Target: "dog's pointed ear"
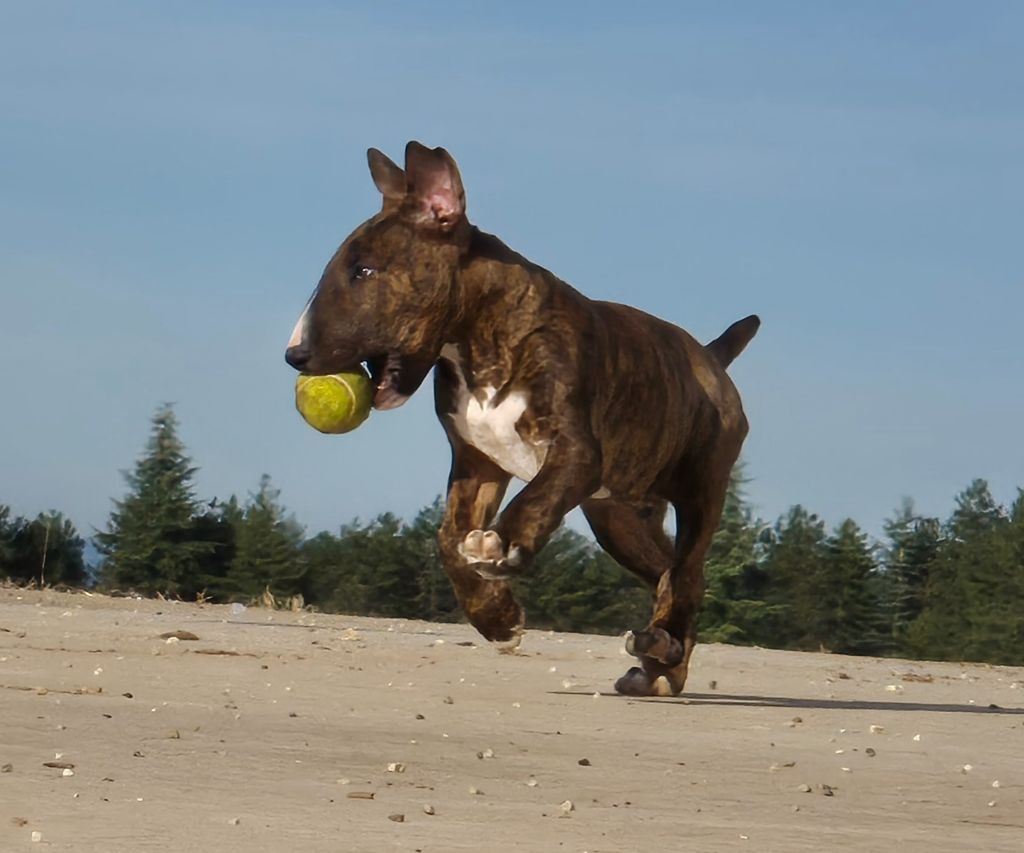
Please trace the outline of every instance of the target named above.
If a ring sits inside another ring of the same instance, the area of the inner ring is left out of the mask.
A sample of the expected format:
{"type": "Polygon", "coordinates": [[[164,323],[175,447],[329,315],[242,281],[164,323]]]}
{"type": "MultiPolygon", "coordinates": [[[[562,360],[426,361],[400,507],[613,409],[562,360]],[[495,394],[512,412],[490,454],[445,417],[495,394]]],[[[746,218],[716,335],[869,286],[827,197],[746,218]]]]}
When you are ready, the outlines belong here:
{"type": "Polygon", "coordinates": [[[430,149],[412,140],[407,146],[405,155],[406,197],[407,209],[413,221],[418,225],[450,232],[465,215],[465,195],[460,175],[454,159],[442,148],[430,149]]]}
{"type": "Polygon", "coordinates": [[[375,148],[370,148],[367,152],[367,156],[370,172],[375,185],[384,197],[385,203],[392,202],[397,202],[404,198],[406,191],[406,176],[403,170],[382,152],[375,148]]]}

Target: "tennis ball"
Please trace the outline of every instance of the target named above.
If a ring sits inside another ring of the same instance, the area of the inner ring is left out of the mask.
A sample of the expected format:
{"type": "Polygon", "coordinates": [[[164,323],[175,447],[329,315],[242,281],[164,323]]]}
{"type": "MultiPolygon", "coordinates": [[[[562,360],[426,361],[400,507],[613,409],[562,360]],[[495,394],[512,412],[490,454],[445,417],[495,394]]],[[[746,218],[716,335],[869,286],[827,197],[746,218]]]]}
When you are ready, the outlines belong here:
{"type": "Polygon", "coordinates": [[[321,432],[331,434],[345,433],[355,429],[366,419],[370,412],[373,395],[370,379],[361,368],[358,372],[345,372],[328,375],[299,375],[296,381],[295,395],[297,409],[309,425],[321,432]]]}

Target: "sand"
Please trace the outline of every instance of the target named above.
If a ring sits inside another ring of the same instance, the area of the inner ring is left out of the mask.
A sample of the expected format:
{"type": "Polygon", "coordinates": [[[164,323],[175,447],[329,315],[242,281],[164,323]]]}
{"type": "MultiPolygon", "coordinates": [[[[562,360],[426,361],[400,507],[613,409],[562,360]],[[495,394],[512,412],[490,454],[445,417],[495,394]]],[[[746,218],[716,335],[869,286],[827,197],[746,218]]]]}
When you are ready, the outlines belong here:
{"type": "Polygon", "coordinates": [[[0,588],[0,850],[137,851],[424,851],[590,851],[968,851],[1024,851],[1024,668],[871,659],[706,645],[697,650],[686,695],[678,699],[626,699],[610,693],[613,681],[629,664],[620,638],[530,631],[517,655],[500,655],[465,626],[200,605],[0,588]],[[167,641],[161,633],[186,630],[199,638],[167,641]]]}

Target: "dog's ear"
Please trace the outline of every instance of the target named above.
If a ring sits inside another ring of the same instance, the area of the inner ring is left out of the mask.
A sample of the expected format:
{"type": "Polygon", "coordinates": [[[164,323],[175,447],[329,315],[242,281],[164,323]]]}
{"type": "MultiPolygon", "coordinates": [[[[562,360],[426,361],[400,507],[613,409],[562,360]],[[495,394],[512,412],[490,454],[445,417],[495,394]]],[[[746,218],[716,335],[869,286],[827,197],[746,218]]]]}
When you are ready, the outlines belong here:
{"type": "Polygon", "coordinates": [[[460,175],[454,159],[442,148],[430,149],[412,140],[406,147],[405,165],[406,185],[406,208],[412,220],[418,225],[447,232],[453,229],[465,214],[465,195],[460,175]]]}
{"type": "Polygon", "coordinates": [[[370,171],[375,185],[383,196],[385,207],[390,203],[396,204],[404,198],[406,191],[406,176],[403,170],[382,152],[375,148],[371,148],[366,152],[370,171]]]}

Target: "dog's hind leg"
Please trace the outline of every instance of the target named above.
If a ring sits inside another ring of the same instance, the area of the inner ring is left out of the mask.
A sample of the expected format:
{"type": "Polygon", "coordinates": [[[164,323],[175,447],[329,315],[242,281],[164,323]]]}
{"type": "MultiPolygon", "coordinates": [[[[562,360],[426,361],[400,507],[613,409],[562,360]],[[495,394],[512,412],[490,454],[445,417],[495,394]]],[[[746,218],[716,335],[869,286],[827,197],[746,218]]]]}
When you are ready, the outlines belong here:
{"type": "Polygon", "coordinates": [[[652,588],[656,588],[661,576],[670,569],[674,561],[674,547],[664,528],[667,501],[657,498],[629,501],[610,498],[598,499],[592,498],[583,502],[581,506],[598,543],[618,563],[636,575],[652,588]]]}
{"type": "Polygon", "coordinates": [[[494,520],[510,479],[508,475],[468,444],[453,445],[453,458],[444,517],[438,535],[438,543],[443,563],[458,601],[468,619],[487,640],[502,642],[517,642],[522,633],[524,614],[507,581],[484,579],[459,551],[468,531],[485,528],[494,520]]]}
{"type": "Polygon", "coordinates": [[[662,574],[658,582],[653,619],[648,628],[631,634],[627,641],[627,650],[640,659],[642,665],[631,669],[615,683],[617,691],[629,695],[677,695],[684,688],[690,659],[697,640],[697,619],[704,592],[704,558],[719,522],[725,497],[731,465],[716,465],[704,460],[699,471],[691,470],[680,481],[686,483],[686,492],[674,501],[677,519],[675,556],[670,570],[662,574]]]}

